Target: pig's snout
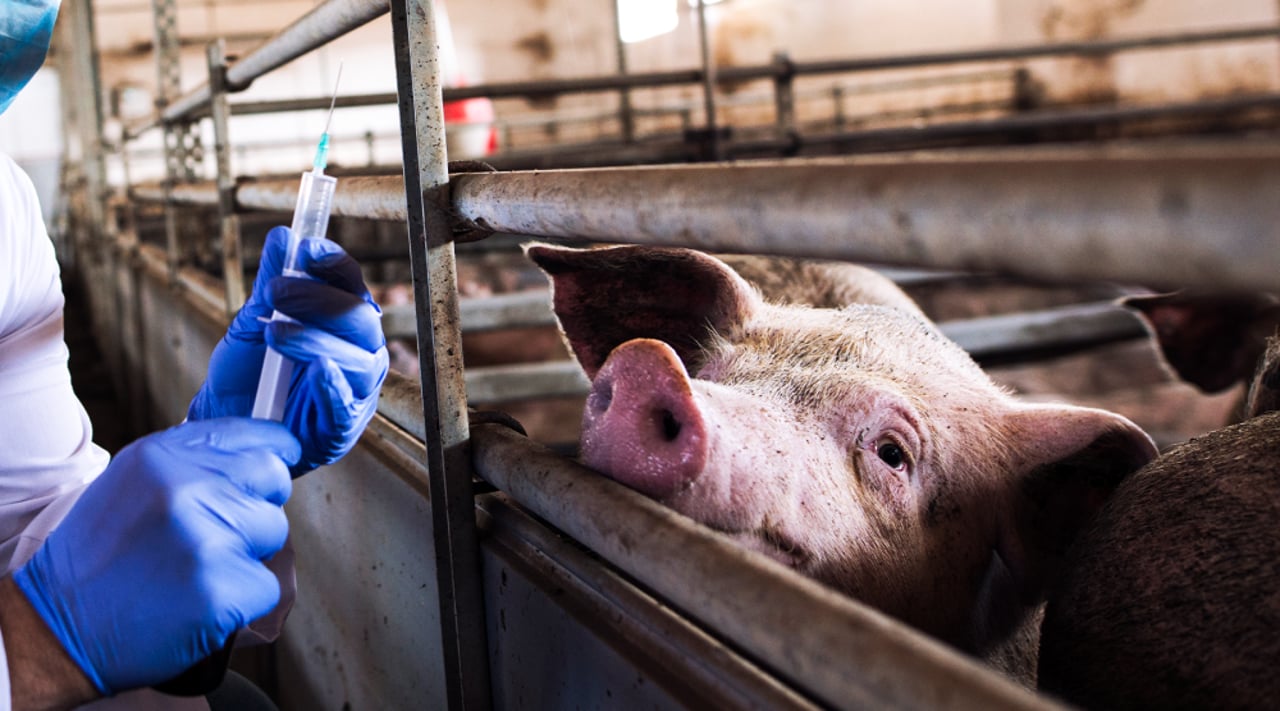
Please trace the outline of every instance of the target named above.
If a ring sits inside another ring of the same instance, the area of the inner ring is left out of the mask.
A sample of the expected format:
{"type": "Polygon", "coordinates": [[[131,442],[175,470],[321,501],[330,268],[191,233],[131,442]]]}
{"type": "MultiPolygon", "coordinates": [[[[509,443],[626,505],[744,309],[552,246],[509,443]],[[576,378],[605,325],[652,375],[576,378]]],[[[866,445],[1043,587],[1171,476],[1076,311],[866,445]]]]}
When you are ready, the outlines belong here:
{"type": "Polygon", "coordinates": [[[708,446],[705,426],[684,367],[671,347],[659,340],[635,339],[616,347],[594,379],[584,412],[582,439],[582,458],[587,465],[651,497],[660,498],[675,492],[692,482],[705,467],[708,446]]]}

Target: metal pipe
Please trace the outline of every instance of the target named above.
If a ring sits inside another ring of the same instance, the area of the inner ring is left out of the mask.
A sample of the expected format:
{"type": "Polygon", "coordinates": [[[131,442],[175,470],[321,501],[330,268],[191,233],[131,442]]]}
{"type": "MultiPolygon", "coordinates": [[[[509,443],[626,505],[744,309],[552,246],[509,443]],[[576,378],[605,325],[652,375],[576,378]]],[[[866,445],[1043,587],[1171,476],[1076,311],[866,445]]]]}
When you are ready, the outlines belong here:
{"type": "MultiPolygon", "coordinates": [[[[1058,55],[1103,55],[1130,49],[1152,49],[1184,45],[1246,40],[1258,40],[1280,36],[1280,27],[1268,25],[1214,31],[1092,41],[1026,45],[998,48],[813,62],[796,62],[790,67],[780,67],[773,64],[719,68],[717,72],[719,80],[738,82],[776,78],[780,73],[792,71],[797,75],[870,71],[870,70],[1037,58],[1058,55]]],[[[694,69],[616,76],[581,77],[565,79],[483,84],[453,88],[445,92],[447,100],[482,97],[497,98],[525,97],[532,98],[568,93],[587,93],[699,83],[703,80],[702,72],[694,69]]]]}
{"type": "MultiPolygon", "coordinates": [[[[230,91],[244,90],[257,78],[375,19],[388,11],[388,0],[326,0],[228,67],[226,79],[230,91]]],[[[127,135],[132,138],[160,124],[192,118],[194,113],[207,105],[211,95],[210,87],[207,82],[168,104],[155,116],[127,131],[127,135]]]]}
{"type": "Polygon", "coordinates": [[[561,360],[538,363],[471,368],[466,373],[466,389],[469,403],[474,406],[551,397],[569,397],[586,395],[590,388],[590,382],[576,361],[561,360]]]}
{"type": "MultiPolygon", "coordinates": [[[[173,0],[153,0],[153,26],[158,79],[156,104],[162,111],[180,87],[180,66],[177,59],[177,46],[176,11],[173,0]]],[[[166,204],[164,208],[165,216],[165,239],[170,279],[176,279],[180,263],[180,246],[176,212],[168,198],[179,177],[179,152],[182,147],[183,126],[165,125],[164,130],[163,145],[165,169],[166,204]]]]}
{"type": "Polygon", "coordinates": [[[742,164],[459,175],[452,181],[455,213],[484,229],[554,238],[579,238],[686,246],[710,251],[747,252],[1004,273],[1040,279],[1084,281],[1111,280],[1157,286],[1280,290],[1280,273],[1272,267],[1280,246],[1280,149],[1275,145],[1188,145],[1137,148],[1112,146],[894,156],[742,164]]]}
{"type": "Polygon", "coordinates": [[[824,703],[836,708],[878,708],[901,707],[950,709],[1057,708],[1054,703],[1016,685],[918,632],[740,546],[623,486],[559,456],[504,427],[485,424],[472,429],[474,465],[481,476],[539,516],[621,568],[644,585],[824,703]]]}
{"type": "Polygon", "coordinates": [[[1109,302],[1069,306],[1035,311],[951,321],[939,323],[940,331],[967,351],[974,359],[985,363],[995,360],[1009,362],[1027,354],[1069,351],[1124,340],[1147,337],[1147,332],[1139,318],[1130,310],[1109,302]]]}
{"type": "MultiPolygon", "coordinates": [[[[568,237],[682,245],[712,251],[771,253],[972,271],[988,271],[1063,281],[1113,280],[1155,286],[1280,290],[1280,274],[1268,268],[1276,251],[1280,203],[1270,197],[1280,190],[1280,148],[1272,144],[1248,145],[1198,143],[1142,147],[1056,147],[908,157],[879,156],[727,166],[695,166],[455,175],[452,200],[459,215],[486,229],[554,238],[568,237]],[[740,197],[754,195],[749,207],[740,197]]],[[[335,197],[335,215],[405,219],[398,178],[349,178],[335,197]]],[[[290,210],[297,192],[293,182],[267,181],[240,186],[236,201],[240,208],[290,210]]],[[[177,199],[198,191],[199,204],[216,204],[216,188],[208,184],[179,189],[177,199]]],[[[163,199],[153,188],[138,186],[133,193],[139,199],[163,199]]]]}
{"type": "MultiPolygon", "coordinates": [[[[1010,115],[992,119],[943,122],[918,128],[906,126],[820,134],[814,133],[800,134],[797,139],[802,146],[840,145],[847,150],[900,150],[904,145],[917,145],[933,142],[1038,131],[1163,120],[1188,120],[1210,116],[1242,113],[1253,109],[1272,110],[1280,109],[1280,95],[1266,94],[1147,106],[1119,107],[1094,107],[1078,109],[1040,111],[1010,115]]],[[[781,148],[782,144],[773,140],[736,142],[730,145],[731,152],[750,153],[781,148]]]]}
{"type": "Polygon", "coordinates": [[[550,292],[540,289],[501,294],[480,298],[463,298],[460,302],[460,314],[464,333],[518,327],[552,326],[556,323],[550,304],[550,292]]]}
{"type": "MultiPolygon", "coordinates": [[[[625,43],[622,38],[621,12],[617,0],[607,0],[613,9],[615,50],[618,76],[623,76],[628,74],[625,43]]],[[[633,141],[635,136],[634,127],[634,117],[632,108],[630,91],[623,87],[619,92],[619,116],[623,141],[629,143],[633,141]]]]}
{"type": "MultiPolygon", "coordinates": [[[[1021,45],[1004,47],[843,60],[796,62],[795,71],[800,75],[851,72],[977,62],[1017,60],[1064,55],[1077,56],[1101,56],[1123,50],[1154,49],[1210,43],[1273,38],[1280,36],[1280,25],[1242,27],[1202,32],[1187,32],[1153,36],[1021,45]]],[[[737,69],[726,68],[721,75],[726,80],[754,78],[761,68],[743,68],[745,75],[741,76],[737,69]]]]}
{"type": "Polygon", "coordinates": [[[318,110],[327,110],[332,101],[337,108],[359,107],[395,104],[398,96],[394,93],[377,93],[358,95],[340,95],[335,99],[330,96],[293,99],[237,102],[231,104],[231,113],[236,116],[295,111],[318,110]]]}
{"type": "Polygon", "coordinates": [[[225,41],[218,40],[209,44],[207,48],[207,60],[212,94],[210,103],[215,140],[215,159],[217,170],[218,208],[221,237],[223,276],[225,288],[227,315],[232,316],[241,308],[245,300],[240,226],[234,203],[235,178],[231,170],[230,152],[229,121],[225,76],[227,66],[225,54],[225,41]]]}
{"type": "Polygon", "coordinates": [[[497,492],[478,499],[486,534],[485,548],[528,577],[541,589],[556,589],[556,603],[571,612],[645,678],[663,688],[688,708],[725,709],[789,709],[793,711],[817,711],[818,707],[745,658],[584,551],[521,510],[510,498],[497,492]]]}
{"type": "Polygon", "coordinates": [[[776,52],[773,57],[773,63],[783,68],[783,72],[773,80],[776,134],[780,138],[789,138],[794,130],[796,121],[795,106],[794,73],[788,70],[791,65],[791,60],[788,54],[784,52],[776,52]]]}
{"type": "Polygon", "coordinates": [[[448,709],[489,709],[490,695],[484,600],[475,519],[466,400],[458,310],[458,298],[451,225],[448,215],[448,178],[440,61],[433,0],[393,0],[391,9],[403,153],[403,183],[415,301],[418,315],[417,337],[435,564],[436,602],[439,608],[440,656],[448,709]]]}
{"type": "Polygon", "coordinates": [[[717,123],[714,87],[716,79],[714,65],[711,57],[705,0],[697,0],[697,21],[701,70],[701,80],[704,106],[706,138],[709,157],[716,161],[722,160],[723,156],[717,123]]]}

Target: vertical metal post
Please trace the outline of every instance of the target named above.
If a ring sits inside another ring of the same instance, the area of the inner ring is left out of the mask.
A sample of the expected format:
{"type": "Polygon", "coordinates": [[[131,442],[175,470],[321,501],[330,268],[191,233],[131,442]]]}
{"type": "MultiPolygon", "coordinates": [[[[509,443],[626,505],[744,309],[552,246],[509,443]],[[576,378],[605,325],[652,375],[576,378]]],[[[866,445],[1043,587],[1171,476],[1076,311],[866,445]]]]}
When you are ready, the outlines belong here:
{"type": "Polygon", "coordinates": [[[434,542],[443,667],[448,709],[487,709],[490,705],[488,651],[476,529],[455,263],[450,226],[445,211],[449,203],[441,75],[433,0],[392,0],[391,9],[399,100],[409,243],[417,317],[417,328],[434,542]]]}
{"type": "Polygon", "coordinates": [[[835,129],[839,130],[843,128],[847,122],[844,106],[844,88],[839,83],[832,86],[833,113],[833,121],[835,129]]]}
{"type": "Polygon", "coordinates": [[[778,138],[784,138],[790,136],[795,126],[794,73],[794,66],[786,52],[776,52],[772,59],[773,63],[779,70],[774,79],[775,101],[775,116],[778,138]]]}
{"type": "Polygon", "coordinates": [[[228,316],[234,316],[245,301],[240,226],[234,203],[235,180],[231,168],[229,130],[228,126],[230,111],[228,101],[225,75],[227,66],[224,40],[218,39],[207,46],[207,55],[210,89],[210,107],[215,139],[215,156],[217,171],[218,202],[221,237],[223,274],[226,296],[226,307],[228,316]]]}
{"type": "MultiPolygon", "coordinates": [[[[166,172],[165,182],[166,198],[165,215],[167,255],[171,277],[175,277],[181,262],[181,250],[177,210],[169,201],[169,195],[176,181],[195,179],[192,160],[199,157],[199,137],[189,123],[165,123],[163,129],[166,172]]],[[[181,95],[179,37],[177,27],[177,12],[175,0],[152,0],[157,73],[156,108],[161,111],[173,100],[181,95]]]]}
{"type": "Polygon", "coordinates": [[[724,159],[719,136],[719,130],[717,124],[714,90],[715,77],[714,68],[711,58],[706,17],[706,6],[704,0],[698,0],[697,7],[700,53],[702,69],[704,108],[706,115],[706,126],[708,151],[711,158],[717,161],[724,159]]]}
{"type": "MultiPolygon", "coordinates": [[[[634,119],[630,90],[625,87],[619,90],[619,113],[623,142],[628,143],[633,143],[635,134],[634,119]]],[[[617,61],[617,70],[619,75],[627,75],[627,65],[625,44],[622,37],[621,14],[618,5],[618,0],[608,0],[613,6],[613,11],[615,30],[615,42],[617,61]]]]}
{"type": "Polygon", "coordinates": [[[117,392],[123,392],[123,343],[118,322],[120,315],[116,303],[116,256],[106,206],[107,186],[103,132],[103,105],[91,0],[74,0],[67,9],[70,33],[70,64],[64,68],[74,77],[74,105],[70,108],[75,114],[84,186],[84,241],[89,257],[82,273],[86,278],[82,282],[87,291],[95,339],[106,358],[117,392]]]}

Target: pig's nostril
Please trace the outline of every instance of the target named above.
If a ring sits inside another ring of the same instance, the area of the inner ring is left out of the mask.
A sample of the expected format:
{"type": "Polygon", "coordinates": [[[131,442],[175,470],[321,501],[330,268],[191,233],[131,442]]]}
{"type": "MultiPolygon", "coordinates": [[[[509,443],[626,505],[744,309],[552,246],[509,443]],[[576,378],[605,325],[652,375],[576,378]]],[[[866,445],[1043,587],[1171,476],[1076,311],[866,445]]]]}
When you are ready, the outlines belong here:
{"type": "Polygon", "coordinates": [[[661,422],[664,439],[669,442],[673,441],[679,436],[682,427],[681,424],[669,410],[662,411],[661,422]]]}
{"type": "Polygon", "coordinates": [[[612,401],[613,390],[611,381],[596,382],[588,398],[588,404],[593,412],[601,413],[609,409],[612,401]]]}

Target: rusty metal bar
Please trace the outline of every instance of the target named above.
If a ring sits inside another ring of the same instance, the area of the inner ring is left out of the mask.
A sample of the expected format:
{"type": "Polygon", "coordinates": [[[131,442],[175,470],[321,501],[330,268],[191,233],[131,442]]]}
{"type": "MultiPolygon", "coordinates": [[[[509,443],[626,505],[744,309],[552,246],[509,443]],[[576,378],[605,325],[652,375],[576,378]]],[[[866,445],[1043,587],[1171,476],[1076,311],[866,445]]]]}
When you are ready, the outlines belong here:
{"type": "Polygon", "coordinates": [[[686,246],[711,251],[763,253],[1011,274],[1040,279],[1083,281],[1112,280],[1162,287],[1232,287],[1275,291],[1280,288],[1280,273],[1273,267],[1280,241],[1280,146],[1202,144],[1137,148],[1116,146],[851,158],[742,164],[460,175],[454,179],[453,200],[457,214],[486,229],[554,238],[566,237],[686,246]]]}
{"type": "MultiPolygon", "coordinates": [[[[244,90],[257,78],[375,19],[388,11],[388,0],[326,0],[228,67],[225,79],[230,91],[244,90]]],[[[212,88],[206,83],[172,101],[153,117],[127,131],[128,137],[132,138],[162,123],[195,118],[195,113],[208,105],[212,88]]]]}
{"type": "Polygon", "coordinates": [[[244,303],[245,299],[240,225],[234,204],[235,179],[231,169],[230,153],[229,120],[225,76],[227,66],[224,40],[218,40],[209,44],[207,48],[207,59],[211,91],[210,103],[215,140],[215,156],[217,171],[218,209],[221,237],[222,264],[226,298],[226,308],[228,316],[233,316],[244,303]]]}
{"type": "Polygon", "coordinates": [[[435,564],[436,600],[439,609],[441,654],[447,708],[485,710],[491,706],[484,602],[476,527],[456,277],[449,209],[447,163],[440,62],[433,0],[393,0],[391,8],[403,153],[403,176],[410,258],[418,317],[417,334],[435,564]]]}
{"type": "Polygon", "coordinates": [[[705,0],[697,0],[696,10],[701,70],[701,79],[705,119],[704,123],[706,134],[705,139],[709,158],[716,161],[723,160],[722,144],[717,124],[715,93],[716,71],[711,55],[705,0]]]}
{"type": "MultiPolygon", "coordinates": [[[[622,140],[627,143],[634,141],[635,135],[635,123],[630,91],[623,87],[619,92],[619,116],[622,140]]],[[[622,76],[628,74],[625,42],[622,38],[621,14],[617,0],[607,0],[612,8],[614,24],[613,40],[614,39],[618,75],[622,76]]]]}
{"type": "MultiPolygon", "coordinates": [[[[998,118],[940,122],[921,127],[904,126],[823,133],[802,133],[783,141],[775,139],[736,142],[728,146],[731,154],[752,154],[789,148],[798,144],[800,148],[838,146],[847,151],[891,151],[911,147],[934,145],[940,142],[995,136],[1014,137],[1031,132],[1083,128],[1150,121],[1193,120],[1237,115],[1253,110],[1274,111],[1280,109],[1280,94],[1262,94],[1144,106],[1102,107],[1040,111],[1003,116],[998,118]]],[[[893,114],[865,114],[861,116],[844,116],[846,122],[864,118],[884,118],[893,114]]],[[[961,110],[1001,107],[999,101],[985,106],[956,107],[961,110]]],[[[907,116],[907,112],[898,112],[898,116],[907,116]]]]}
{"type": "Polygon", "coordinates": [[[883,615],[750,551],[641,495],[561,457],[498,425],[478,425],[473,431],[475,467],[481,476],[542,518],[612,562],[644,585],[823,703],[835,708],[1050,709],[1058,705],[1018,686],[969,659],[883,615]],[[707,589],[707,580],[720,581],[713,592],[707,589]]]}
{"type": "Polygon", "coordinates": [[[557,361],[500,366],[479,367],[467,370],[465,378],[468,398],[472,406],[483,406],[498,403],[552,397],[584,396],[589,392],[590,383],[576,361],[563,360],[557,361]]]}
{"type": "Polygon", "coordinates": [[[550,307],[550,293],[545,290],[530,290],[477,298],[463,298],[459,304],[464,333],[515,327],[548,326],[556,323],[550,307]]]}
{"type": "MultiPolygon", "coordinates": [[[[1123,50],[1146,49],[1243,40],[1258,40],[1280,36],[1280,27],[1266,26],[1134,38],[1030,45],[967,51],[814,62],[719,68],[719,78],[728,81],[775,79],[786,72],[796,75],[869,71],[883,69],[1075,55],[1103,55],[1123,50]]],[[[256,77],[381,15],[386,9],[385,0],[329,0],[229,68],[229,82],[236,88],[243,88],[256,77]],[[335,18],[338,24],[330,26],[312,14],[335,18]],[[310,33],[325,32],[319,38],[310,33]]],[[[534,98],[570,93],[602,92],[700,83],[704,73],[697,69],[549,80],[481,84],[444,90],[446,101],[480,97],[499,98],[521,97],[534,98]]],[[[233,115],[328,108],[328,96],[293,100],[233,103],[233,115]]],[[[165,110],[164,119],[180,116],[192,119],[204,116],[210,92],[207,84],[184,95],[165,110]]],[[[339,97],[338,106],[364,106],[395,102],[392,94],[373,94],[364,96],[339,97]]],[[[157,115],[126,130],[127,138],[133,138],[161,124],[162,115],[157,115]]]]}
{"type": "Polygon", "coordinates": [[[957,343],[979,362],[995,359],[1009,360],[1026,353],[1073,350],[1116,341],[1146,337],[1147,333],[1140,319],[1130,310],[1110,302],[1077,305],[1034,311],[945,322],[938,325],[944,334],[957,343]]]}
{"type": "Polygon", "coordinates": [[[519,509],[510,498],[497,492],[479,499],[487,532],[484,546],[543,587],[558,590],[557,601],[652,682],[665,689],[687,707],[729,711],[737,709],[788,709],[815,711],[820,708],[776,680],[772,676],[643,591],[519,509]]]}
{"type": "MultiPolygon", "coordinates": [[[[678,245],[713,251],[777,254],[1007,274],[1060,281],[1112,280],[1158,287],[1233,287],[1280,291],[1280,273],[1271,267],[1280,247],[1280,147],[1274,143],[1241,144],[1200,142],[1151,146],[1056,147],[720,165],[464,174],[453,178],[453,206],[461,216],[486,229],[551,238],[581,238],[678,245]]],[[[334,215],[405,219],[396,177],[348,179],[335,201],[334,215]]],[[[266,181],[240,187],[236,205],[251,209],[290,210],[296,185],[266,181]]],[[[190,193],[203,204],[216,204],[216,190],[210,184],[190,193]]],[[[162,198],[153,188],[139,188],[135,197],[162,198]]]]}
{"type": "MultiPolygon", "coordinates": [[[[1166,35],[1079,42],[1040,44],[973,50],[813,62],[797,62],[791,67],[780,67],[774,64],[739,67],[721,67],[718,71],[719,79],[736,82],[776,78],[782,72],[793,71],[799,75],[869,71],[873,70],[1021,59],[1055,56],[1098,56],[1129,49],[1146,49],[1243,40],[1257,40],[1280,37],[1280,26],[1269,25],[1237,28],[1207,32],[1191,32],[1166,35]]],[[[450,89],[446,94],[449,100],[480,97],[500,98],[553,96],[558,94],[615,91],[626,88],[649,88],[702,82],[702,71],[691,69],[617,76],[580,77],[567,79],[481,84],[450,89]]]]}
{"type": "MultiPolygon", "coordinates": [[[[1257,40],[1280,37],[1280,25],[1259,25],[1202,32],[1186,32],[1155,36],[1019,45],[1004,47],[845,60],[797,62],[794,69],[800,75],[852,72],[962,63],[1028,59],[1058,56],[1101,56],[1124,50],[1151,49],[1245,40],[1257,40]]],[[[749,79],[760,68],[746,68],[746,76],[739,76],[738,71],[726,68],[722,75],[725,80],[749,79]]]]}

